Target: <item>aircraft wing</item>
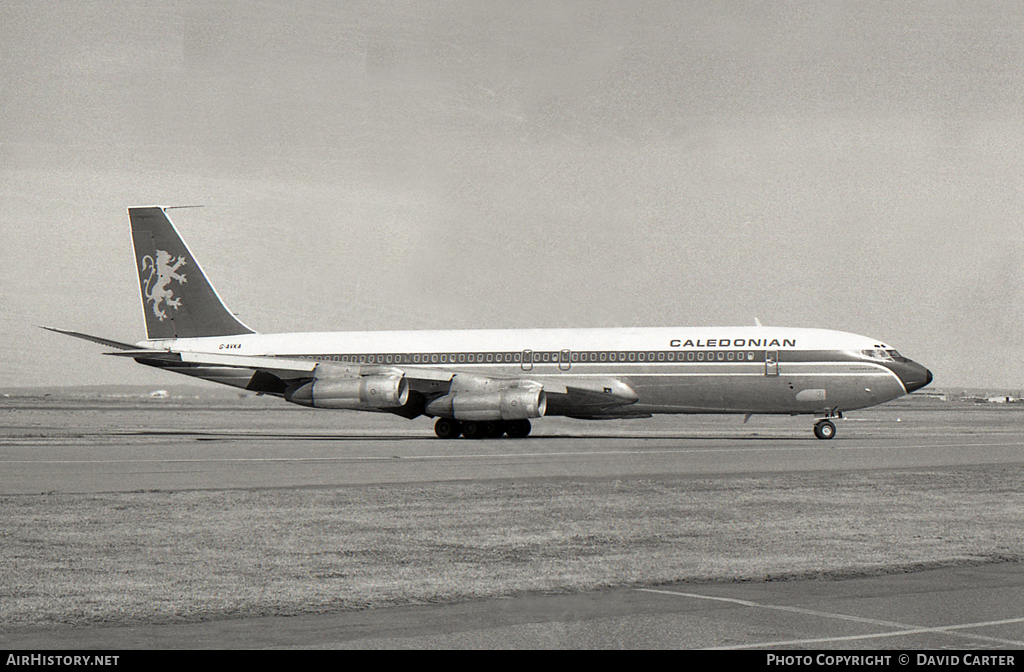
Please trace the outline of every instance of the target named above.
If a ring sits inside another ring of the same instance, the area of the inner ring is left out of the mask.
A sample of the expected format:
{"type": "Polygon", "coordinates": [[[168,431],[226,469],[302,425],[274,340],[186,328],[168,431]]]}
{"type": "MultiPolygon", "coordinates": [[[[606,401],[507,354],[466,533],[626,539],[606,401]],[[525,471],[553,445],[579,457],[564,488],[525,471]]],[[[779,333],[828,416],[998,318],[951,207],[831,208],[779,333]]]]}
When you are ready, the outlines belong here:
{"type": "Polygon", "coordinates": [[[132,358],[144,364],[257,392],[287,396],[293,390],[307,383],[327,384],[362,378],[385,379],[402,379],[412,395],[408,403],[391,411],[411,417],[421,414],[429,401],[458,394],[463,401],[491,395],[504,390],[542,389],[551,407],[557,407],[560,413],[588,415],[635,403],[639,399],[627,382],[613,377],[589,377],[565,375],[528,375],[494,376],[473,372],[426,367],[348,363],[282,356],[257,356],[141,348],[135,345],[63,329],[43,327],[48,330],[101,344],[116,349],[106,355],[132,358]]]}
{"type": "Polygon", "coordinates": [[[106,354],[131,357],[141,361],[156,359],[165,362],[165,367],[185,372],[192,368],[198,376],[200,371],[229,370],[251,372],[252,378],[245,387],[250,390],[277,393],[297,383],[316,380],[325,381],[372,377],[404,378],[410,391],[419,395],[421,402],[453,393],[468,397],[510,388],[540,388],[548,395],[549,403],[565,408],[586,412],[635,403],[638,397],[626,382],[610,377],[586,377],[530,375],[500,377],[465,371],[411,366],[346,363],[283,357],[228,355],[213,353],[144,351],[132,350],[106,354]]]}
{"type": "MultiPolygon", "coordinates": [[[[304,359],[231,355],[144,349],[134,349],[105,353],[110,356],[131,357],[142,363],[150,364],[162,368],[169,368],[182,373],[189,373],[188,368],[193,371],[191,375],[205,377],[203,373],[211,369],[237,370],[239,373],[250,372],[254,375],[258,373],[272,376],[285,383],[315,378],[315,371],[319,362],[304,359]]],[[[274,391],[247,386],[247,388],[256,391],[274,391]]]]}
{"type": "Polygon", "coordinates": [[[253,391],[288,396],[285,392],[308,382],[326,383],[363,378],[403,380],[412,394],[408,403],[391,411],[412,417],[423,413],[427,402],[449,395],[459,395],[464,400],[509,389],[542,389],[552,409],[583,417],[606,412],[610,409],[635,403],[639,399],[628,383],[612,377],[526,376],[497,377],[464,371],[412,366],[345,363],[284,357],[229,355],[214,353],[180,352],[133,349],[107,353],[114,356],[131,357],[140,362],[194,376],[227,383],[253,391]]]}

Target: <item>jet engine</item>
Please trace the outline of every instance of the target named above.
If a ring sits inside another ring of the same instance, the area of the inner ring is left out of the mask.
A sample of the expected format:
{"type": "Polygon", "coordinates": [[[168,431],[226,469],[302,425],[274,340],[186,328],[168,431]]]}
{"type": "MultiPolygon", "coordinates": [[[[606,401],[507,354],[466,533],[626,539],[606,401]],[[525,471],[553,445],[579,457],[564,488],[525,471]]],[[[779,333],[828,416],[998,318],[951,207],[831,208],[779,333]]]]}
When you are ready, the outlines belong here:
{"type": "Polygon", "coordinates": [[[427,404],[425,410],[428,415],[453,418],[460,420],[473,421],[516,420],[541,417],[545,414],[547,401],[545,393],[539,386],[528,388],[510,388],[484,393],[458,392],[435,399],[427,404]]]}
{"type": "Polygon", "coordinates": [[[408,380],[401,376],[362,376],[364,377],[316,379],[286,393],[285,398],[290,402],[305,406],[327,409],[345,409],[358,410],[395,408],[405,405],[409,396],[408,380]]]}

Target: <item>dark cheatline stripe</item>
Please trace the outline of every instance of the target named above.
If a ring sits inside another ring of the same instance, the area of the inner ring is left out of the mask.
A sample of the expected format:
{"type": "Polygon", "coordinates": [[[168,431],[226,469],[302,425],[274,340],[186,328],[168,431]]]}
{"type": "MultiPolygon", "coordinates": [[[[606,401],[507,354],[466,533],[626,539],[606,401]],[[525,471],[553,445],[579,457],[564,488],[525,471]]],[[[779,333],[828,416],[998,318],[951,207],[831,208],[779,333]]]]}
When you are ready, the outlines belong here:
{"type": "MultiPolygon", "coordinates": [[[[762,363],[766,361],[766,350],[730,350],[681,350],[549,351],[534,351],[399,353],[354,353],[289,355],[309,359],[347,363],[421,365],[510,364],[522,364],[524,353],[529,353],[528,364],[673,364],[749,362],[762,363]]],[[[865,359],[854,353],[837,350],[779,350],[774,352],[775,361],[782,363],[819,362],[861,362],[878,364],[883,362],[865,359]]]]}

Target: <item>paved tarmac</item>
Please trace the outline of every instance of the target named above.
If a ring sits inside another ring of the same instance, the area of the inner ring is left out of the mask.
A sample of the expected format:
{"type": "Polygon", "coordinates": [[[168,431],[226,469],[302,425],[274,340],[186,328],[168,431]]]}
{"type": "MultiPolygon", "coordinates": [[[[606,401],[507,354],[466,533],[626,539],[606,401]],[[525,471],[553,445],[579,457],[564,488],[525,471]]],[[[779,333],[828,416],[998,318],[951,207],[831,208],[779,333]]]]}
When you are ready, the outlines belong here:
{"type": "MultiPolygon", "coordinates": [[[[529,440],[443,441],[433,438],[429,422],[288,408],[253,401],[211,411],[199,405],[36,400],[0,406],[0,494],[123,492],[146,490],[324,487],[434,481],[545,478],[697,477],[773,472],[986,467],[1024,464],[1024,410],[907,401],[863,412],[838,423],[838,438],[825,442],[812,438],[809,418],[755,418],[746,424],[733,417],[693,417],[593,423],[543,418],[529,440]]],[[[252,618],[193,624],[120,627],[55,627],[0,633],[0,648],[160,648],[816,648],[837,649],[1024,648],[1024,568],[1017,562],[924,570],[916,573],[840,580],[808,580],[774,583],[682,584],[558,596],[530,595],[509,599],[282,618],[252,618]]]]}
{"type": "Polygon", "coordinates": [[[402,607],[319,615],[238,619],[193,624],[74,628],[63,626],[0,634],[0,648],[19,649],[542,649],[750,649],[1020,650],[1024,648],[1024,566],[1016,562],[841,580],[812,580],[770,583],[679,584],[652,588],[626,588],[572,595],[530,595],[512,599],[475,601],[449,605],[402,607]]]}
{"type": "Polygon", "coordinates": [[[348,412],[304,410],[263,399],[257,404],[211,410],[181,405],[53,404],[11,406],[0,412],[7,425],[0,437],[0,494],[127,492],[149,490],[316,487],[460,480],[552,478],[676,477],[756,473],[955,467],[1020,463],[1024,458],[1024,408],[966,408],[947,410],[917,402],[871,409],[837,422],[838,436],[829,442],[813,438],[810,417],[756,417],[744,425],[737,416],[679,416],[643,420],[588,422],[549,417],[535,422],[534,434],[523,440],[439,440],[433,435],[431,422],[348,412]]]}

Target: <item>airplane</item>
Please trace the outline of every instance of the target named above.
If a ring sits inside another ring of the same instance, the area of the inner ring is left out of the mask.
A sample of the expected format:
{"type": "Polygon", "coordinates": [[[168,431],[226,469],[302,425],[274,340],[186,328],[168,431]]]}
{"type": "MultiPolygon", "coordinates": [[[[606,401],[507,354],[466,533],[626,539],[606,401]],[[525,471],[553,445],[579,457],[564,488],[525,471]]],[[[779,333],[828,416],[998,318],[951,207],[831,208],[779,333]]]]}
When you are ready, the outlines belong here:
{"type": "Polygon", "coordinates": [[[817,415],[813,434],[828,441],[836,435],[834,420],[849,411],[887,402],[931,384],[932,372],[878,339],[834,330],[762,326],[542,329],[381,331],[260,334],[241,322],[225,305],[167,215],[168,206],[128,207],[147,338],[132,344],[53,327],[42,328],[114,348],[106,354],[127,357],[145,365],[280,398],[305,407],[390,413],[410,419],[424,416],[435,419],[434,430],[438,438],[523,438],[531,433],[531,421],[551,415],[585,419],[644,418],[659,414],[739,414],[747,421],[754,414],[817,415]]]}

